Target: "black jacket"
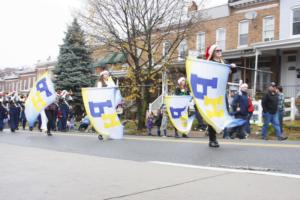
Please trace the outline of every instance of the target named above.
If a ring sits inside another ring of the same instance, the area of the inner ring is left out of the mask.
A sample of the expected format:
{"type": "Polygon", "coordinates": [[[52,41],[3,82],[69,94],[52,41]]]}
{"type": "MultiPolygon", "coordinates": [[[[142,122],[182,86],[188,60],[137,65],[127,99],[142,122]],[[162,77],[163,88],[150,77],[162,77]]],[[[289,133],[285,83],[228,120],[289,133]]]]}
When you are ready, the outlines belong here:
{"type": "Polygon", "coordinates": [[[190,95],[190,92],[187,90],[183,92],[184,91],[180,91],[182,90],[178,87],[176,87],[175,94],[176,95],[185,96],[186,95],[190,95]]]}
{"type": "Polygon", "coordinates": [[[262,99],[262,103],[260,104],[262,104],[263,112],[266,113],[275,114],[278,110],[278,95],[277,93],[273,93],[269,92],[267,93],[266,93],[262,99]]]}

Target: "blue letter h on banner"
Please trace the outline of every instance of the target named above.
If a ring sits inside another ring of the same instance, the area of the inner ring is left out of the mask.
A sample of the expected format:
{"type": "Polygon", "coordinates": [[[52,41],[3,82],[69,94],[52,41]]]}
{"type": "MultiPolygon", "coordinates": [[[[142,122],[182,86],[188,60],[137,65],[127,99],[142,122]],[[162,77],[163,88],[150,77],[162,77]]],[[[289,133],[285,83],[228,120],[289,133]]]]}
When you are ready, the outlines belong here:
{"type": "Polygon", "coordinates": [[[204,96],[207,96],[207,91],[208,87],[217,88],[217,86],[218,78],[207,79],[199,77],[195,74],[191,74],[191,81],[192,91],[195,97],[199,99],[204,99],[204,96]],[[197,90],[197,86],[202,84],[203,92],[198,92],[197,90]]]}

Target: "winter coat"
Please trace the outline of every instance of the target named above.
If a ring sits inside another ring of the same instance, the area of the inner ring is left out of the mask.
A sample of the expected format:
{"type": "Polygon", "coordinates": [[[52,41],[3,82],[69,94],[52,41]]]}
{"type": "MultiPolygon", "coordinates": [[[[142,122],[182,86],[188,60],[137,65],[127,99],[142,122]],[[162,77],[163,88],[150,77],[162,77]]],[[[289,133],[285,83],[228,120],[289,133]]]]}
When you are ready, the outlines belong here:
{"type": "Polygon", "coordinates": [[[267,93],[266,93],[262,99],[261,106],[262,104],[263,112],[266,113],[275,114],[278,110],[278,94],[276,93],[269,92],[267,93]]]}
{"type": "Polygon", "coordinates": [[[248,109],[248,94],[245,92],[243,92],[240,94],[235,95],[231,105],[235,116],[237,117],[240,116],[247,116],[249,114],[248,109]],[[239,108],[239,111],[237,111],[237,108],[239,108]]]}
{"type": "Polygon", "coordinates": [[[168,121],[168,116],[167,111],[165,111],[162,113],[162,117],[161,126],[162,130],[166,130],[167,129],[168,121]]]}
{"type": "Polygon", "coordinates": [[[162,113],[161,112],[157,114],[159,115],[157,116],[155,121],[155,125],[160,127],[162,122],[162,113]]]}
{"type": "Polygon", "coordinates": [[[147,119],[147,128],[149,129],[153,128],[153,123],[154,119],[153,116],[149,116],[147,119]]]}
{"type": "Polygon", "coordinates": [[[175,91],[175,95],[181,95],[179,96],[189,95],[190,93],[188,90],[182,91],[178,86],[175,91]]]}

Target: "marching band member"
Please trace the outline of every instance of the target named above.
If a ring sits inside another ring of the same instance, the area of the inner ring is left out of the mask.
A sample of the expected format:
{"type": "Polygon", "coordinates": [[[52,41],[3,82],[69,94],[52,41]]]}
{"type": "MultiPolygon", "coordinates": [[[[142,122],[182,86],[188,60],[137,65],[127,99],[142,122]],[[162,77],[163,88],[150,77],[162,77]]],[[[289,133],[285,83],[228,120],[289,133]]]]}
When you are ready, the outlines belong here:
{"type": "MultiPolygon", "coordinates": [[[[177,86],[175,91],[175,95],[186,96],[184,95],[189,95],[190,93],[187,86],[185,77],[180,77],[178,80],[178,86],[177,86]]],[[[179,138],[178,132],[176,128],[175,129],[175,137],[178,138],[179,138]]],[[[182,134],[183,139],[184,138],[188,138],[189,137],[185,134],[182,134]]]]}
{"type": "MultiPolygon", "coordinates": [[[[212,61],[225,64],[225,62],[222,56],[222,50],[218,45],[214,44],[212,45],[206,49],[206,58],[208,61],[212,61]]],[[[216,135],[216,131],[214,130],[212,126],[208,125],[209,144],[209,147],[215,147],[215,148],[219,147],[219,143],[218,143],[216,135]]],[[[231,69],[236,69],[236,65],[235,64],[231,64],[231,69]]]]}

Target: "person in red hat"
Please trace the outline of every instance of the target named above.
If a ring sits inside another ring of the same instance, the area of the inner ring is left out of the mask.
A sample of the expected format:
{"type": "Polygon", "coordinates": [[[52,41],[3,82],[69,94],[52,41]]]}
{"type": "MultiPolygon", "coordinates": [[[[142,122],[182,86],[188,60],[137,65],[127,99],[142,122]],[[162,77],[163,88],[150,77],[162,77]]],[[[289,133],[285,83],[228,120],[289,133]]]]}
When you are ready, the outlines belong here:
{"type": "MultiPolygon", "coordinates": [[[[225,62],[222,56],[222,50],[218,45],[214,44],[210,46],[206,49],[206,58],[208,61],[212,61],[225,64],[225,62]]],[[[216,133],[212,126],[208,125],[209,144],[209,147],[216,147],[216,148],[220,146],[217,140],[216,133]]],[[[235,72],[236,66],[235,64],[231,64],[231,70],[235,72]]]]}

